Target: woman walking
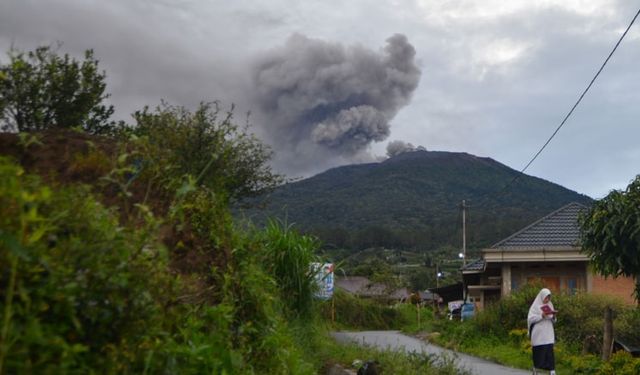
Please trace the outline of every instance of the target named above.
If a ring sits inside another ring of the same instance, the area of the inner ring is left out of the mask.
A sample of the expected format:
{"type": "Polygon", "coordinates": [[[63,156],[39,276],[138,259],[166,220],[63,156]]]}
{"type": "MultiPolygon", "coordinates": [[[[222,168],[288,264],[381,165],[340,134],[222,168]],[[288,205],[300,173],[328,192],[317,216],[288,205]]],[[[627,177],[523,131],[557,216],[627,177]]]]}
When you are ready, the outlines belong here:
{"type": "Polygon", "coordinates": [[[531,339],[533,363],[533,373],[537,375],[537,369],[549,370],[551,375],[555,375],[555,369],[554,346],[555,341],[554,324],[556,321],[556,312],[551,301],[551,291],[546,288],[542,288],[533,302],[528,313],[528,331],[531,339]]]}

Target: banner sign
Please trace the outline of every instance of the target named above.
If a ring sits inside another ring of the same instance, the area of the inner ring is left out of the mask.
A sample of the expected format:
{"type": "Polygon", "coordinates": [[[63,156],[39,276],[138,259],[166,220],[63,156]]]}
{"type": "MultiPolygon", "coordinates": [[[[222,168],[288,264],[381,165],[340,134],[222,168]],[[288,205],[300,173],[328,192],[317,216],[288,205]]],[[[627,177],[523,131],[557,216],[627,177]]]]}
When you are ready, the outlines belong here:
{"type": "Polygon", "coordinates": [[[311,266],[315,274],[315,278],[318,285],[318,289],[315,294],[315,297],[323,300],[327,300],[331,298],[333,294],[334,286],[334,267],[333,263],[312,263],[311,266]]]}

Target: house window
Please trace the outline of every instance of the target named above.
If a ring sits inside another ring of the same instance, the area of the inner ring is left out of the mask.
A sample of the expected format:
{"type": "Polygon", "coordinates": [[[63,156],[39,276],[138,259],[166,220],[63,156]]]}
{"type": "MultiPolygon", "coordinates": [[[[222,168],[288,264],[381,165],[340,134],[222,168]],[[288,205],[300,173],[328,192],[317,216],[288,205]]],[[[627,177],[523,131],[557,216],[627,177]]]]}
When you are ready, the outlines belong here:
{"type": "Polygon", "coordinates": [[[568,294],[573,295],[576,293],[577,287],[577,282],[576,278],[568,278],[567,281],[567,290],[568,294]]]}
{"type": "Polygon", "coordinates": [[[518,290],[519,284],[518,286],[518,281],[514,278],[512,278],[511,283],[511,290],[514,291],[518,290]]]}

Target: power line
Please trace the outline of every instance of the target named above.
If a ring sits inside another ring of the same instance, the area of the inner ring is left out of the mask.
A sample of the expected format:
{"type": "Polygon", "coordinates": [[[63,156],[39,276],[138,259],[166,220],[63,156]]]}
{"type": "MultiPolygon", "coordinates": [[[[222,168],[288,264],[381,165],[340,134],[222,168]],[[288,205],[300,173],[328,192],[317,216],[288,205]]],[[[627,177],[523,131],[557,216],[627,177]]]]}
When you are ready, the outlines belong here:
{"type": "Polygon", "coordinates": [[[639,9],[624,32],[619,39],[597,72],[571,109],[564,118],[560,124],[540,149],[527,164],[503,189],[504,191],[523,175],[525,170],[531,165],[546,147],[570,117],[585,95],[589,90],[606,65],[632,26],[640,14],[640,9],[639,9]]]}

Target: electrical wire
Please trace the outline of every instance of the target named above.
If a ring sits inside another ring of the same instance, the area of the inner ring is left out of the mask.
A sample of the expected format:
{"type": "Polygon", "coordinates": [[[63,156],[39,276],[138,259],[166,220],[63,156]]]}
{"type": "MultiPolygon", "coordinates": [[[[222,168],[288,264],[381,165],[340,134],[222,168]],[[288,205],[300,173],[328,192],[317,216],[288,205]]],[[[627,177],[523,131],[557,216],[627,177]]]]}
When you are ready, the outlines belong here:
{"type": "Polygon", "coordinates": [[[613,55],[624,38],[640,14],[640,9],[639,9],[624,32],[619,39],[597,72],[583,92],[559,125],[539,150],[520,172],[501,190],[504,191],[518,180],[542,152],[563,126],[587,93],[610,59],[613,55]]]}

